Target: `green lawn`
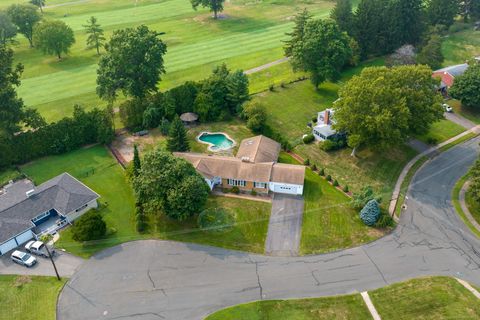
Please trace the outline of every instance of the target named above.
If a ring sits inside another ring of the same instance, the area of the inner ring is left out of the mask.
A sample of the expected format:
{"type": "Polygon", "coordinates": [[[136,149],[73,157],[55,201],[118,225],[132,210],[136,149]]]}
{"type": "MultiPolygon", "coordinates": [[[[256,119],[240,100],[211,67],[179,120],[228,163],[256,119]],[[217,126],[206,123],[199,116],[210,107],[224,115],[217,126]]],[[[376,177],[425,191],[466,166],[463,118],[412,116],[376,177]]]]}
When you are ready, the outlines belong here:
{"type": "Polygon", "coordinates": [[[64,278],[60,281],[53,277],[27,276],[5,275],[0,275],[0,304],[3,308],[0,308],[0,320],[16,319],[29,320],[51,320],[56,318],[56,305],[57,297],[63,286],[66,280],[64,278]]]}
{"type": "Polygon", "coordinates": [[[109,229],[106,239],[91,242],[84,244],[74,241],[69,227],[61,232],[61,236],[57,246],[64,248],[68,251],[81,256],[86,257],[104,248],[132,240],[151,238],[156,238],[199,243],[240,250],[262,253],[264,249],[264,245],[271,207],[270,203],[219,197],[210,197],[206,207],[219,207],[228,209],[236,218],[236,225],[228,232],[221,234],[213,234],[204,232],[198,229],[195,217],[180,223],[169,219],[163,216],[159,219],[151,218],[149,231],[142,235],[137,233],[134,226],[134,199],[133,192],[121,168],[103,146],[95,146],[87,149],[82,149],[63,155],[44,158],[23,166],[22,170],[38,184],[43,182],[63,172],[68,172],[79,179],[101,195],[102,213],[109,229]]]}
{"type": "Polygon", "coordinates": [[[11,180],[13,180],[17,178],[21,175],[17,170],[12,168],[13,169],[7,169],[1,172],[0,173],[0,187],[6,184],[11,180]]]}
{"type": "Polygon", "coordinates": [[[442,44],[442,51],[445,58],[443,65],[445,66],[463,63],[467,60],[471,59],[476,56],[480,56],[480,31],[474,31],[472,27],[467,30],[465,30],[452,34],[445,38],[442,44]]]}
{"type": "Polygon", "coordinates": [[[471,214],[476,221],[480,224],[480,205],[474,198],[472,194],[468,189],[467,191],[465,197],[466,204],[471,214]]]}
{"type": "Polygon", "coordinates": [[[448,319],[480,319],[480,304],[477,298],[453,278],[443,277],[430,277],[432,278],[415,279],[407,282],[396,284],[370,292],[368,292],[374,304],[382,319],[433,319],[437,320],[448,319]]]}
{"type": "MultiPolygon", "coordinates": [[[[98,58],[93,50],[86,50],[86,37],[82,26],[91,15],[95,15],[105,30],[108,39],[114,30],[144,24],[155,30],[167,33],[162,37],[168,45],[168,52],[164,59],[167,72],[160,85],[163,90],[188,80],[196,80],[205,78],[214,66],[224,61],[232,68],[249,69],[265,64],[283,57],[283,41],[293,26],[292,16],[305,7],[318,17],[326,17],[333,5],[331,1],[321,0],[306,1],[300,0],[270,0],[259,2],[236,0],[226,3],[222,19],[215,21],[211,18],[211,14],[205,9],[193,10],[189,1],[181,0],[145,0],[141,1],[123,0],[91,0],[87,2],[46,9],[45,17],[62,20],[74,29],[76,40],[70,54],[61,61],[52,56],[45,56],[40,51],[29,48],[23,36],[18,36],[19,44],[14,47],[16,60],[26,65],[22,85],[18,91],[28,106],[35,107],[50,121],[71,113],[73,104],[78,103],[91,107],[104,104],[95,97],[95,83],[98,58]]],[[[276,80],[290,79],[291,70],[287,63],[276,69],[274,76],[266,76],[276,80]]],[[[261,77],[252,77],[252,87],[255,91],[268,87],[270,80],[260,79],[261,85],[255,84],[255,80],[261,77]]],[[[0,3],[0,9],[11,5],[11,0],[0,3]]],[[[54,4],[68,1],[55,0],[54,4]]]]}
{"type": "MultiPolygon", "coordinates": [[[[300,251],[303,254],[322,253],[360,245],[361,244],[372,241],[384,235],[389,230],[381,230],[365,226],[359,217],[358,212],[350,207],[350,199],[340,191],[335,188],[331,185],[322,177],[315,173],[311,170],[307,168],[304,190],[305,205],[303,218],[300,251]]],[[[285,163],[297,163],[292,157],[282,151],[279,161],[285,163]]]]}
{"type": "Polygon", "coordinates": [[[467,174],[457,181],[452,191],[452,199],[453,205],[457,213],[462,220],[465,224],[470,230],[473,234],[480,238],[480,231],[478,231],[475,227],[469,220],[466,216],[465,213],[462,208],[459,201],[459,194],[462,187],[464,185],[468,178],[468,174],[467,174]]]}
{"type": "MultiPolygon", "coordinates": [[[[407,281],[369,292],[374,305],[382,318],[391,320],[424,319],[438,320],[447,319],[480,319],[480,305],[477,298],[454,279],[446,277],[430,277],[407,281]]],[[[218,311],[207,317],[206,320],[237,320],[274,319],[278,320],[303,319],[373,319],[359,294],[319,298],[282,300],[273,300],[259,301],[235,306],[218,311]]]]}
{"type": "Polygon", "coordinates": [[[372,318],[360,295],[355,295],[321,298],[290,300],[274,300],[260,301],[244,304],[221,310],[207,317],[205,320],[264,320],[268,319],[283,320],[315,320],[352,319],[359,320],[372,318]]]}
{"type": "Polygon", "coordinates": [[[480,124],[480,110],[463,106],[459,100],[458,100],[453,99],[448,101],[448,104],[453,108],[454,112],[459,114],[465,118],[477,124],[480,124]]]}
{"type": "Polygon", "coordinates": [[[437,144],[445,141],[465,131],[465,128],[449,120],[443,119],[433,124],[430,130],[427,134],[416,137],[420,140],[428,144],[430,139],[433,139],[437,144]]]}

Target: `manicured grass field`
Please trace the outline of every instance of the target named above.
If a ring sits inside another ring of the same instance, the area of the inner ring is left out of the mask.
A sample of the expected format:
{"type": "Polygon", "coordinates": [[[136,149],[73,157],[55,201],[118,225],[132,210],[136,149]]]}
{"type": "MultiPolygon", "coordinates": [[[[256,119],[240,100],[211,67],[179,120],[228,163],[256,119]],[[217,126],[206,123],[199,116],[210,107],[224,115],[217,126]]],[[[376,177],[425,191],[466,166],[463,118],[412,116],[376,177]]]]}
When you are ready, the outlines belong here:
{"type": "Polygon", "coordinates": [[[476,221],[480,224],[480,205],[474,198],[470,190],[467,190],[465,197],[466,204],[471,214],[476,221]]]}
{"type": "MultiPolygon", "coordinates": [[[[430,277],[407,281],[369,292],[374,305],[382,319],[406,320],[411,319],[478,319],[480,315],[480,305],[477,298],[454,279],[446,277],[430,277]]],[[[259,301],[235,306],[218,311],[207,317],[206,320],[236,320],[275,319],[279,320],[302,319],[372,319],[370,314],[360,294],[330,297],[303,299],[259,301]]]]}
{"type": "Polygon", "coordinates": [[[470,230],[475,235],[480,238],[480,231],[477,230],[474,225],[470,222],[462,208],[459,201],[459,194],[462,187],[464,185],[468,178],[468,174],[467,174],[457,181],[452,191],[452,199],[453,205],[457,213],[462,220],[465,224],[470,230]]]}
{"type": "Polygon", "coordinates": [[[371,319],[371,316],[360,295],[355,295],[321,298],[290,300],[273,300],[261,301],[244,304],[221,310],[207,317],[205,320],[264,320],[268,319],[285,320],[323,320],[347,319],[364,320],[371,319]]]}
{"type": "Polygon", "coordinates": [[[0,308],[0,320],[18,319],[27,320],[50,320],[55,319],[56,305],[57,297],[63,286],[66,280],[64,278],[60,281],[53,277],[27,276],[5,275],[0,275],[0,304],[3,308],[0,308]]]}
{"type": "Polygon", "coordinates": [[[230,231],[220,234],[215,234],[204,232],[198,229],[195,216],[183,222],[173,221],[163,216],[157,219],[152,216],[148,232],[144,234],[138,234],[135,229],[134,222],[134,198],[133,191],[121,168],[102,145],[89,148],[81,149],[67,154],[40,159],[24,166],[22,170],[38,184],[43,182],[63,172],[68,172],[79,179],[95,191],[100,194],[101,212],[108,226],[108,233],[106,239],[84,243],[77,242],[72,239],[71,229],[68,228],[61,232],[61,236],[57,246],[80,256],[87,257],[98,251],[127,241],[150,238],[157,238],[199,243],[240,250],[262,253],[264,249],[264,245],[271,207],[269,203],[210,196],[206,207],[218,207],[227,209],[236,217],[236,224],[230,231]]]}
{"type": "Polygon", "coordinates": [[[480,304],[477,298],[453,278],[443,277],[430,277],[432,278],[415,279],[407,282],[391,285],[384,288],[369,292],[371,299],[382,319],[433,319],[437,320],[450,319],[480,319],[480,304]]]}
{"type": "MultiPolygon", "coordinates": [[[[233,70],[238,68],[246,70],[265,64],[283,57],[283,41],[293,26],[292,16],[306,6],[315,16],[326,17],[333,5],[331,1],[317,0],[306,2],[301,0],[285,1],[270,0],[255,3],[238,0],[227,2],[221,19],[214,21],[206,9],[193,10],[189,1],[181,0],[145,0],[141,1],[123,0],[91,0],[87,2],[55,7],[46,9],[45,18],[62,20],[74,29],[76,40],[70,54],[61,61],[52,56],[45,56],[40,51],[29,48],[23,36],[19,36],[20,43],[15,48],[16,60],[23,63],[25,67],[22,85],[18,92],[29,106],[35,107],[50,121],[71,113],[73,104],[78,103],[91,107],[104,104],[95,96],[95,83],[98,58],[93,50],[87,50],[85,43],[86,37],[82,26],[90,16],[95,15],[105,30],[107,38],[112,34],[113,30],[145,24],[154,30],[166,32],[162,37],[168,45],[168,52],[164,59],[167,72],[159,86],[163,89],[182,83],[187,80],[197,80],[205,78],[216,64],[226,62],[233,70]]],[[[279,69],[273,78],[283,79],[292,72],[287,64],[279,69]]],[[[259,87],[267,88],[268,84],[263,79],[264,85],[252,84],[257,91],[259,87]]],[[[0,8],[4,8],[12,3],[3,1],[0,8]]],[[[56,3],[64,3],[69,1],[56,0],[56,3]]]]}
{"type": "Polygon", "coordinates": [[[443,119],[433,124],[430,130],[427,134],[416,137],[420,140],[428,144],[430,139],[435,139],[433,140],[437,142],[434,144],[437,144],[447,140],[465,131],[465,128],[449,120],[443,119]]]}
{"type": "MultiPolygon", "coordinates": [[[[381,230],[365,226],[359,217],[358,212],[350,207],[350,199],[340,191],[335,188],[324,179],[310,169],[306,169],[306,174],[304,190],[305,205],[303,218],[300,250],[301,254],[323,253],[340,249],[359,245],[363,243],[372,241],[384,235],[389,230],[381,230]]],[[[282,152],[278,162],[298,164],[290,155],[282,152]]]]}

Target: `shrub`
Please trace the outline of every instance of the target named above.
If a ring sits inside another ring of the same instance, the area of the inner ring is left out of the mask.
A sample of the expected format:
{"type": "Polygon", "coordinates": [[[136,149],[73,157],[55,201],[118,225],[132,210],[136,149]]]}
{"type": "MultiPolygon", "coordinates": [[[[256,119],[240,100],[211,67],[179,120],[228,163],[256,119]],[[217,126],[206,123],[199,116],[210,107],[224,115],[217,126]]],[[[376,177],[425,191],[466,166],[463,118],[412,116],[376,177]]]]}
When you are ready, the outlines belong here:
{"type": "Polygon", "coordinates": [[[331,140],[327,139],[319,144],[320,149],[327,152],[337,150],[345,147],[346,145],[345,139],[344,141],[343,139],[337,140],[331,140]]]}
{"type": "Polygon", "coordinates": [[[349,189],[348,185],[346,185],[343,187],[343,191],[346,193],[350,192],[349,191],[349,189]]]}
{"type": "Polygon", "coordinates": [[[312,143],[313,142],[315,138],[314,138],[313,134],[308,134],[303,137],[303,142],[306,144],[312,143]]]}
{"type": "Polygon", "coordinates": [[[170,123],[166,118],[162,118],[162,120],[160,122],[159,129],[161,133],[163,136],[167,136],[169,132],[170,128],[170,123]]]}
{"type": "Polygon", "coordinates": [[[273,92],[275,89],[275,88],[274,84],[270,84],[269,87],[269,91],[273,92]]]}
{"type": "Polygon", "coordinates": [[[316,172],[317,168],[316,164],[312,164],[311,168],[314,172],[315,170],[316,172]]]}
{"type": "Polygon", "coordinates": [[[380,210],[378,202],[374,199],[368,202],[360,212],[360,217],[364,224],[368,226],[373,226],[378,221],[380,214],[380,210]]]}
{"type": "Polygon", "coordinates": [[[461,22],[459,22],[458,21],[449,27],[449,33],[454,33],[459,32],[463,30],[469,29],[471,27],[470,24],[461,22]]]}
{"type": "Polygon", "coordinates": [[[239,194],[240,193],[240,189],[236,186],[235,186],[231,188],[231,192],[235,194],[239,194]]]}
{"type": "Polygon", "coordinates": [[[372,186],[368,186],[363,188],[362,189],[359,193],[354,193],[353,195],[353,199],[352,204],[353,208],[358,209],[363,208],[368,202],[372,200],[376,200],[379,204],[381,201],[381,197],[374,192],[372,186]]]}
{"type": "Polygon", "coordinates": [[[145,231],[146,224],[145,220],[145,216],[143,210],[143,206],[139,203],[137,203],[136,206],[136,213],[135,217],[136,223],[136,228],[137,232],[141,233],[145,231]]]}
{"type": "Polygon", "coordinates": [[[106,233],[106,224],[103,218],[99,212],[95,211],[89,211],[79,218],[75,223],[72,228],[72,238],[77,241],[87,241],[100,239],[104,237],[106,233]]]}
{"type": "Polygon", "coordinates": [[[324,168],[321,168],[319,171],[319,175],[322,176],[326,175],[325,174],[325,172],[324,168]]]}
{"type": "Polygon", "coordinates": [[[231,190],[228,188],[223,188],[222,191],[224,193],[229,193],[231,190]]]}
{"type": "Polygon", "coordinates": [[[339,186],[338,180],[336,178],[333,182],[333,186],[335,186],[335,187],[339,186]]]}
{"type": "Polygon", "coordinates": [[[281,88],[286,88],[286,83],[285,82],[281,82],[281,86],[280,84],[281,88]]]}
{"type": "Polygon", "coordinates": [[[428,137],[427,140],[427,144],[431,145],[435,145],[439,142],[438,141],[436,138],[432,137],[428,137]]]}
{"type": "Polygon", "coordinates": [[[234,216],[230,212],[223,208],[210,208],[205,210],[199,214],[197,222],[200,229],[207,232],[216,233],[221,233],[226,232],[232,229],[235,221],[234,216]]]}
{"type": "Polygon", "coordinates": [[[318,121],[317,116],[313,116],[315,117],[312,117],[312,121],[313,123],[317,123],[318,121]]]}
{"type": "Polygon", "coordinates": [[[392,217],[390,215],[383,212],[381,212],[379,217],[375,225],[378,228],[384,228],[391,227],[394,225],[394,221],[392,217]]]}
{"type": "Polygon", "coordinates": [[[332,179],[331,175],[327,175],[326,178],[327,181],[331,181],[332,179]]]}
{"type": "Polygon", "coordinates": [[[304,161],[304,165],[309,166],[310,165],[310,161],[307,157],[304,161]]]}
{"type": "Polygon", "coordinates": [[[251,195],[254,196],[258,195],[257,194],[257,192],[256,191],[252,189],[251,191],[251,195]]]}

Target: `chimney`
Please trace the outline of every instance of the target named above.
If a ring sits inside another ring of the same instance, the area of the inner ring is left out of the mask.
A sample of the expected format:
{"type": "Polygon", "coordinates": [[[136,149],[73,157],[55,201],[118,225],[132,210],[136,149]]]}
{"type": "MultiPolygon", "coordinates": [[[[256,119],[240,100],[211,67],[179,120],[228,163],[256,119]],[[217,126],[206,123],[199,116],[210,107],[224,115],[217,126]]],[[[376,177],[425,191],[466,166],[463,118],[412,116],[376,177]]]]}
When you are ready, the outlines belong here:
{"type": "Polygon", "coordinates": [[[329,125],[330,123],[330,118],[329,120],[330,113],[329,109],[327,109],[325,110],[324,119],[324,124],[329,125]]]}
{"type": "Polygon", "coordinates": [[[26,192],[26,197],[29,198],[34,195],[35,190],[33,189],[30,190],[26,192]]]}

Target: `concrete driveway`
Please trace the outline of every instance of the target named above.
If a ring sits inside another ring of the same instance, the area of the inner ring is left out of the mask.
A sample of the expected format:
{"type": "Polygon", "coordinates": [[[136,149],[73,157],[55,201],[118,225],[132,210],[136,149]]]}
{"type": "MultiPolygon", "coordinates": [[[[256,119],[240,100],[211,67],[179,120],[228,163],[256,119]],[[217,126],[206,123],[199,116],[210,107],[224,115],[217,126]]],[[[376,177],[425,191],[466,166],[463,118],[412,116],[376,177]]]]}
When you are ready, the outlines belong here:
{"type": "Polygon", "coordinates": [[[455,123],[465,128],[466,129],[470,129],[476,126],[476,124],[469,120],[455,113],[451,113],[445,112],[447,113],[444,113],[446,119],[455,123]]]}
{"type": "Polygon", "coordinates": [[[267,255],[282,256],[297,256],[298,254],[300,241],[304,203],[303,197],[294,195],[275,194],[272,203],[272,208],[265,247],[265,252],[267,255]]]}
{"type": "MultiPolygon", "coordinates": [[[[42,257],[37,257],[37,264],[30,268],[18,265],[10,259],[10,252],[1,257],[0,258],[0,274],[36,275],[47,276],[56,276],[50,260],[42,257]]],[[[65,252],[57,251],[57,254],[54,258],[58,271],[61,277],[71,277],[79,268],[85,260],[65,252]]]]}

